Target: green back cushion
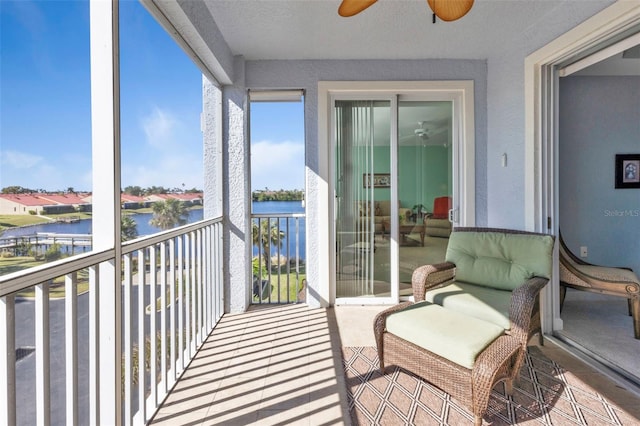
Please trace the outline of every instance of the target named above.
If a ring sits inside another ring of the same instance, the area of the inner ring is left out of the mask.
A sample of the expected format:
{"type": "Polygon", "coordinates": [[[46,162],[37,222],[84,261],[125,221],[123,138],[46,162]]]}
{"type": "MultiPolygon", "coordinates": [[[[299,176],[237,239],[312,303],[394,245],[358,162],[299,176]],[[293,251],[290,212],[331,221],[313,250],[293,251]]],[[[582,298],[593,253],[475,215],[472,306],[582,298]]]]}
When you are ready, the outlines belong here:
{"type": "Polygon", "coordinates": [[[482,286],[469,284],[457,281],[455,283],[429,290],[425,293],[425,300],[451,310],[498,325],[507,331],[511,328],[510,315],[511,296],[513,292],[482,286]]]}
{"type": "Polygon", "coordinates": [[[446,254],[446,261],[456,264],[456,280],[487,287],[505,290],[513,290],[534,276],[550,278],[552,266],[553,237],[549,235],[512,234],[499,232],[456,231],[451,233],[446,254]]]}

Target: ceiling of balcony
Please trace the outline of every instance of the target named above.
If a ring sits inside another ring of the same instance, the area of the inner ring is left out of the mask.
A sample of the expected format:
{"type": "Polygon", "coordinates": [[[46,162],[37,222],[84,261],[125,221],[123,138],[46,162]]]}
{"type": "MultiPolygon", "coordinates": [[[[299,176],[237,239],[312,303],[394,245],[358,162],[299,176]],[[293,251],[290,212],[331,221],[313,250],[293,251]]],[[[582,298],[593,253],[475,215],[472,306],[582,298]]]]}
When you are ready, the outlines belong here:
{"type": "Polygon", "coordinates": [[[242,55],[248,60],[273,59],[400,59],[450,58],[483,59],[507,53],[512,49],[520,49],[530,38],[548,41],[550,31],[564,31],[569,19],[579,22],[593,15],[612,3],[612,0],[531,0],[527,1],[477,0],[468,14],[458,21],[432,23],[432,13],[425,0],[381,0],[354,17],[343,18],[336,13],[341,0],[204,0],[232,52],[236,55],[242,55]]]}

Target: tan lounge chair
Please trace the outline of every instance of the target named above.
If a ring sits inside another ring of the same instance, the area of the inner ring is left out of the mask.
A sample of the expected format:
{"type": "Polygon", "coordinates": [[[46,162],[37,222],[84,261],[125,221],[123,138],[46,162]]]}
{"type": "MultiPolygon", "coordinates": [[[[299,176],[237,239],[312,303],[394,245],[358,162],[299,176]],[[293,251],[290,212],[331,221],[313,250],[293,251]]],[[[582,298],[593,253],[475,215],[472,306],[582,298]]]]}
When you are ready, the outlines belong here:
{"type": "Polygon", "coordinates": [[[629,313],[633,319],[634,333],[635,339],[640,339],[640,281],[635,273],[630,268],[608,267],[596,265],[585,262],[573,254],[566,246],[560,235],[560,252],[559,256],[560,264],[560,302],[561,310],[565,297],[567,287],[579,290],[628,298],[629,313]]]}

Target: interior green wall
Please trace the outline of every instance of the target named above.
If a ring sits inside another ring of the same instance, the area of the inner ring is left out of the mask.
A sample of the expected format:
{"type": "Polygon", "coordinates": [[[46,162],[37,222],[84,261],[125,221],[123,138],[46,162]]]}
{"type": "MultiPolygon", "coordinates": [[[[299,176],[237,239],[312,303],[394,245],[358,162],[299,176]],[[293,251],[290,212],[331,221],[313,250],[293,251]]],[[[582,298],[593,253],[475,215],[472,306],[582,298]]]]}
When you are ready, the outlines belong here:
{"type": "MultiPolygon", "coordinates": [[[[434,198],[445,195],[451,195],[451,147],[440,146],[414,146],[400,147],[398,152],[399,188],[400,206],[410,208],[417,204],[423,204],[428,211],[432,210],[434,198]]],[[[390,173],[389,147],[373,147],[373,173],[390,173]]],[[[353,181],[355,186],[354,191],[362,191],[362,175],[367,171],[355,164],[353,181]]],[[[390,188],[374,188],[374,196],[375,200],[389,200],[391,196],[390,188]]]]}

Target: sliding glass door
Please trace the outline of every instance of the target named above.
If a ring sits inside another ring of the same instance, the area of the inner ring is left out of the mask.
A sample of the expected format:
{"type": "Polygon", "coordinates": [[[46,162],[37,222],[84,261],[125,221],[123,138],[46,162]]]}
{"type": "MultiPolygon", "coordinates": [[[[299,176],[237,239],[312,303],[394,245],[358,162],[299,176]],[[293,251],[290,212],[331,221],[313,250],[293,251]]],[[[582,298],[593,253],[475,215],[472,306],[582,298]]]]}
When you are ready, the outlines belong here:
{"type": "Polygon", "coordinates": [[[333,286],[335,304],[359,303],[396,303],[400,299],[412,296],[411,275],[418,266],[444,261],[448,239],[453,226],[474,226],[474,194],[472,85],[466,82],[448,90],[431,90],[374,94],[369,98],[361,93],[333,94],[330,99],[331,131],[332,231],[335,262],[333,286]]]}
{"type": "Polygon", "coordinates": [[[444,261],[446,248],[452,225],[454,200],[453,169],[453,101],[424,101],[404,100],[401,96],[398,105],[398,181],[399,217],[397,243],[398,241],[398,276],[400,296],[412,296],[411,277],[414,269],[421,265],[438,263],[444,261]]]}
{"type": "Polygon", "coordinates": [[[340,298],[379,297],[391,297],[390,250],[382,248],[382,238],[386,229],[390,229],[391,208],[389,204],[391,187],[391,142],[390,101],[365,101],[337,100],[334,107],[335,117],[335,228],[336,250],[336,296],[340,298]]]}

